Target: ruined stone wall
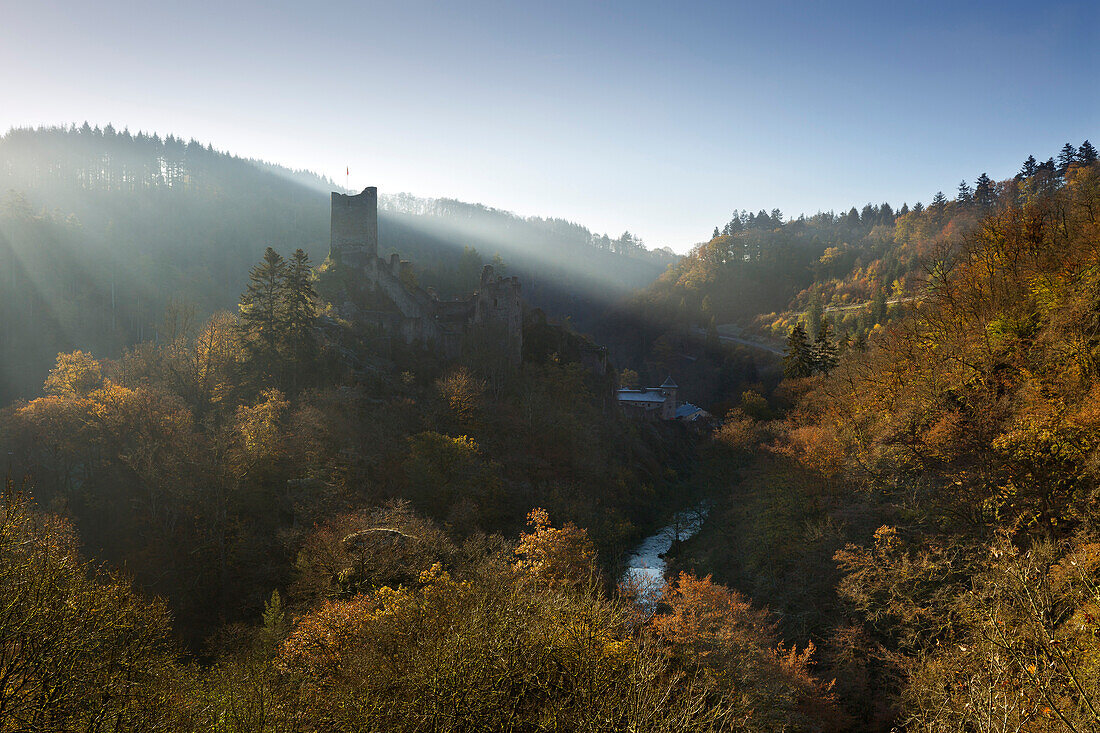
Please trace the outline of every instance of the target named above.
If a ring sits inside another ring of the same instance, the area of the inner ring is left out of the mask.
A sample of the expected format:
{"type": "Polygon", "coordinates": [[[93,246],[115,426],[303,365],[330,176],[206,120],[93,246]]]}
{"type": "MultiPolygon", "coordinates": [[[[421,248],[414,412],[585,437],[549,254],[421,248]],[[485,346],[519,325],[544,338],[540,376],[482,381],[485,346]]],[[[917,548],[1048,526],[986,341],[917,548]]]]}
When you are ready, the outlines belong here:
{"type": "Polygon", "coordinates": [[[480,327],[492,327],[492,332],[500,332],[506,340],[511,361],[517,365],[522,359],[522,307],[518,277],[504,278],[495,275],[492,265],[484,267],[479,289],[464,299],[442,302],[436,295],[407,284],[401,273],[408,265],[395,254],[388,261],[378,257],[377,216],[377,189],[372,187],[355,196],[332,193],[330,259],[360,285],[382,294],[395,306],[396,312],[386,314],[358,309],[347,294],[353,289],[349,284],[343,292],[343,315],[378,327],[410,343],[418,341],[432,346],[449,358],[459,357],[464,339],[480,327]]]}
{"type": "Polygon", "coordinates": [[[360,265],[377,256],[378,240],[377,188],[368,186],[358,195],[346,195],[334,192],[331,194],[330,235],[330,256],[334,260],[355,266],[360,265]]]}
{"type": "Polygon", "coordinates": [[[475,302],[473,324],[499,323],[503,325],[512,353],[512,359],[516,364],[521,360],[522,342],[522,306],[519,280],[515,277],[504,278],[496,276],[492,265],[487,265],[483,268],[479,290],[474,295],[475,302]]]}

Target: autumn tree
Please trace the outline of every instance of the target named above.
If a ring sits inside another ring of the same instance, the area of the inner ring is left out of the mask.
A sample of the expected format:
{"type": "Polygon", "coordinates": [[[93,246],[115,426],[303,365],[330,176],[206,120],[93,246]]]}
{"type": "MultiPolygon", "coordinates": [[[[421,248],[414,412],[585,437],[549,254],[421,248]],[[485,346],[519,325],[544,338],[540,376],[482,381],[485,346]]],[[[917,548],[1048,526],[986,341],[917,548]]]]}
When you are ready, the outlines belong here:
{"type": "Polygon", "coordinates": [[[168,618],[161,605],[140,599],[125,582],[92,578],[94,570],[76,556],[76,537],[63,521],[36,513],[9,480],[0,503],[0,644],[0,731],[98,730],[108,720],[114,730],[170,731],[179,729],[172,689],[178,672],[173,661],[168,618]]]}
{"type": "Polygon", "coordinates": [[[485,381],[476,378],[466,367],[458,367],[437,381],[436,385],[450,418],[458,429],[468,431],[476,426],[485,405],[484,401],[486,386],[485,381]]]}
{"type": "Polygon", "coordinates": [[[515,551],[516,559],[514,566],[517,571],[536,580],[553,586],[560,585],[578,586],[591,578],[594,572],[595,550],[585,531],[570,522],[559,528],[554,528],[545,509],[535,508],[528,515],[528,525],[531,531],[522,535],[515,551]]]}
{"type": "Polygon", "coordinates": [[[725,695],[673,666],[654,641],[631,631],[637,628],[635,612],[630,607],[566,587],[530,583],[526,574],[516,575],[503,555],[488,553],[450,571],[435,563],[409,584],[382,587],[346,599],[328,600],[301,617],[279,651],[276,664],[286,682],[304,690],[295,720],[310,729],[415,731],[429,729],[442,731],[544,729],[600,731],[715,731],[737,724],[725,695]]]}
{"type": "Polygon", "coordinates": [[[408,439],[408,454],[403,463],[408,483],[407,495],[419,509],[434,518],[451,521],[467,531],[487,517],[498,517],[507,507],[497,466],[483,455],[479,444],[467,435],[450,436],[427,430],[408,439]]]}
{"type": "Polygon", "coordinates": [[[841,717],[833,706],[828,685],[818,682],[809,671],[815,647],[810,642],[801,653],[796,647],[787,648],[777,641],[774,625],[764,612],[755,609],[736,592],[713,582],[710,577],[700,578],[682,573],[664,587],[663,598],[670,611],[654,616],[651,624],[659,636],[671,644],[676,654],[705,669],[720,688],[737,692],[731,715],[740,722],[739,728],[748,731],[838,729],[841,717]]]}
{"type": "Polygon", "coordinates": [[[101,365],[91,354],[79,350],[69,353],[58,354],[56,366],[50,372],[43,386],[46,393],[63,397],[84,397],[103,384],[101,365]]]}

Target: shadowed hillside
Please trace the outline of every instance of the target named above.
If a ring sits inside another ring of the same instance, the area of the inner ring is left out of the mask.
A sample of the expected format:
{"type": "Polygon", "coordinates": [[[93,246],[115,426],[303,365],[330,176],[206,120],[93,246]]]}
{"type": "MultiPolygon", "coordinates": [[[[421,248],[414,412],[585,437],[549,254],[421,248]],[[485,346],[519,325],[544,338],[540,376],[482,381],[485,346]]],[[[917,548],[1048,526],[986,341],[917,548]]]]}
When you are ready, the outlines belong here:
{"type": "MultiPolygon", "coordinates": [[[[0,401],[33,393],[58,351],[83,348],[116,355],[123,346],[148,338],[157,339],[166,307],[172,302],[186,304],[198,319],[218,309],[233,307],[246,284],[246,272],[268,245],[287,254],[300,246],[319,264],[328,252],[328,194],[336,185],[316,175],[242,158],[181,138],[88,127],[17,129],[0,138],[0,268],[5,286],[0,292],[0,321],[9,356],[0,373],[0,401]]],[[[667,251],[651,252],[628,233],[613,240],[566,221],[523,217],[477,205],[399,195],[384,197],[379,233],[382,253],[397,252],[414,263],[419,281],[447,295],[473,289],[483,264],[494,260],[523,281],[525,300],[555,316],[583,324],[611,300],[652,281],[675,258],[667,251]]]]}

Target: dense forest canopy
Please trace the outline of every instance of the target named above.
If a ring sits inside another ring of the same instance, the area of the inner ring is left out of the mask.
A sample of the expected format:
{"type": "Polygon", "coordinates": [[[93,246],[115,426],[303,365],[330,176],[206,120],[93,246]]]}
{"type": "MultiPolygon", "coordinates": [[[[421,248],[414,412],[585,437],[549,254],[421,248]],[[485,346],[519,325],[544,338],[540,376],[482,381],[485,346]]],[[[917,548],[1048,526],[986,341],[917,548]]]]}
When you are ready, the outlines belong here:
{"type": "Polygon", "coordinates": [[[898,217],[895,247],[920,250],[927,279],[903,312],[877,328],[862,349],[852,348],[829,367],[795,374],[766,400],[746,394],[716,434],[716,450],[705,469],[726,493],[711,520],[678,558],[679,568],[708,573],[755,599],[767,599],[789,638],[813,638],[820,676],[838,681],[834,690],[853,730],[1088,730],[1095,726],[1100,687],[1096,622],[1098,454],[1096,411],[1100,350],[1100,165],[1087,143],[1064,166],[1027,163],[1018,177],[998,184],[985,180],[987,199],[963,185],[958,196],[898,217]]]}
{"type": "Polygon", "coordinates": [[[775,348],[782,348],[794,326],[801,323],[811,341],[818,337],[824,324],[838,349],[864,345],[871,334],[902,315],[923,294],[930,280],[929,264],[960,245],[966,235],[1003,200],[1018,196],[1025,185],[1048,194],[1059,188],[1071,167],[1087,167],[1096,160],[1096,149],[1086,139],[1079,148],[1067,143],[1057,155],[1040,164],[1030,155],[1015,178],[997,183],[983,172],[972,185],[962,181],[953,200],[939,191],[925,204],[866,204],[843,213],[827,212],[785,220],[779,209],[755,213],[736,210],[730,220],[642,291],[612,308],[594,330],[596,338],[609,346],[618,363],[637,371],[644,380],[662,380],[666,372],[675,372],[688,393],[720,414],[735,404],[739,394],[773,359],[762,349],[742,346],[737,354],[728,336],[732,334],[775,348]]]}
{"type": "MultiPolygon", "coordinates": [[[[0,409],[0,445],[11,470],[0,503],[0,731],[125,730],[175,731],[524,730],[971,732],[1093,731],[1100,719],[1100,162],[1088,142],[1041,163],[1030,157],[1013,180],[961,183],[955,196],[895,210],[889,204],[784,222],[781,213],[739,214],[650,287],[608,311],[597,325],[644,373],[615,372],[592,340],[532,309],[525,315],[521,364],[486,340],[452,360],[322,314],[306,243],[265,250],[245,267],[232,310],[204,314],[173,304],[154,330],[110,356],[74,349],[55,354],[38,396],[0,409]],[[629,420],[615,405],[614,386],[669,372],[722,418],[705,427],[629,420]],[[700,532],[667,552],[670,573],[659,590],[621,581],[623,554],[685,508],[708,512],[700,532]],[[753,339],[784,338],[786,357],[764,362],[753,339]]],[[[119,277],[99,261],[110,249],[74,250],[82,223],[12,198],[6,243],[36,242],[13,284],[38,297],[14,303],[31,322],[90,328],[115,312],[76,287],[80,270],[119,277]],[[45,279],[50,267],[74,279],[45,279]]],[[[568,222],[523,220],[481,207],[400,197],[387,202],[392,217],[443,242],[443,222],[467,221],[489,241],[538,228],[575,247],[645,261],[628,236],[602,245],[568,222]]]]}
{"type": "MultiPolygon", "coordinates": [[[[5,286],[0,293],[0,319],[12,354],[0,372],[0,400],[33,394],[57,352],[79,348],[117,356],[123,347],[157,336],[165,308],[173,302],[190,304],[200,317],[233,306],[245,283],[245,272],[268,246],[286,254],[301,246],[318,264],[328,252],[328,193],[336,185],[307,171],[293,171],[264,162],[239,158],[195,141],[86,125],[12,130],[0,138],[0,256],[5,286]]],[[[482,264],[495,260],[523,280],[525,299],[554,316],[585,323],[615,298],[652,281],[675,258],[669,251],[650,251],[627,232],[615,239],[595,235],[579,225],[560,220],[523,217],[477,205],[384,194],[380,223],[381,253],[397,252],[415,264],[420,282],[446,295],[466,292],[477,284],[482,264]]]]}

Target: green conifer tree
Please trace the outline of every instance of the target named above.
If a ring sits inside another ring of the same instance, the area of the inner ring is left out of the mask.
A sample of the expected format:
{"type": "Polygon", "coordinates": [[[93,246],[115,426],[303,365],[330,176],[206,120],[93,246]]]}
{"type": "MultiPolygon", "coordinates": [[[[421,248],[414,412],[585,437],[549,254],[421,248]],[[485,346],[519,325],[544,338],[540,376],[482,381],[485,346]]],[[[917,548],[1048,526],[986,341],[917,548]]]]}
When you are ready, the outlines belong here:
{"type": "Polygon", "coordinates": [[[260,636],[265,649],[273,650],[280,644],[290,631],[290,620],[287,616],[284,605],[278,590],[273,590],[269,600],[265,602],[262,618],[263,624],[260,636]]]}
{"type": "Polygon", "coordinates": [[[1038,169],[1038,163],[1033,155],[1029,155],[1022,166],[1020,171],[1017,175],[1017,179],[1028,179],[1035,175],[1038,169]]]}
{"type": "Polygon", "coordinates": [[[818,328],[811,350],[811,355],[814,371],[820,373],[827,374],[838,365],[838,352],[836,343],[832,339],[831,325],[827,319],[822,319],[818,328]]]}
{"type": "Polygon", "coordinates": [[[300,248],[295,251],[286,267],[284,282],[280,295],[282,330],[281,349],[287,371],[285,383],[292,389],[298,389],[308,377],[315,365],[318,349],[315,327],[318,313],[317,296],[313,284],[313,275],[308,255],[300,248]]]}
{"type": "Polygon", "coordinates": [[[1067,142],[1060,151],[1057,160],[1057,174],[1064,177],[1070,166],[1075,165],[1078,161],[1078,151],[1073,145],[1067,142]]]}
{"type": "Polygon", "coordinates": [[[985,209],[991,208],[995,202],[996,198],[996,194],[993,180],[984,172],[977,178],[974,194],[974,201],[981,207],[985,209]]]}
{"type": "Polygon", "coordinates": [[[246,291],[242,296],[240,306],[242,337],[251,368],[261,382],[269,382],[276,378],[279,365],[279,350],[282,332],[283,306],[283,293],[287,270],[287,263],[273,248],[267,247],[263,260],[249,272],[250,281],[246,291]]]}
{"type": "Polygon", "coordinates": [[[1078,150],[1078,160],[1081,165],[1090,165],[1096,162],[1098,158],[1098,153],[1096,148],[1086,139],[1082,144],[1078,150]]]}
{"type": "Polygon", "coordinates": [[[974,199],[973,190],[969,185],[967,181],[964,180],[960,182],[957,193],[956,202],[963,207],[968,207],[973,203],[974,199]]]}
{"type": "Polygon", "coordinates": [[[807,322],[807,332],[816,334],[821,327],[824,316],[824,309],[820,296],[814,295],[810,301],[806,316],[807,322]]]}
{"type": "Polygon", "coordinates": [[[884,289],[879,289],[876,293],[872,300],[870,313],[871,325],[884,323],[888,314],[888,303],[884,289]]]}
{"type": "Polygon", "coordinates": [[[783,360],[785,376],[792,378],[810,377],[814,371],[814,366],[811,345],[804,328],[800,322],[791,331],[789,335],[786,352],[783,360]]]}

